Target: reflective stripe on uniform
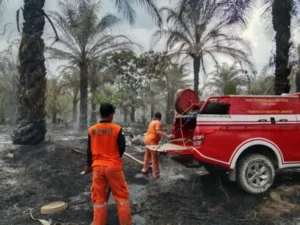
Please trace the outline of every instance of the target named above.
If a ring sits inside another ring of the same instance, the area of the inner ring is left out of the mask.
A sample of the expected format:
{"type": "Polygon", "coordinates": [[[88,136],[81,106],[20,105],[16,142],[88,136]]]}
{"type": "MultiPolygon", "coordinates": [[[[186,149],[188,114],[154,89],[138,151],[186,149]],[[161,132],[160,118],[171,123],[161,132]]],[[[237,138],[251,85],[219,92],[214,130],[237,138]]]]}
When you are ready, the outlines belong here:
{"type": "Polygon", "coordinates": [[[129,200],[121,202],[117,202],[118,205],[122,205],[129,204],[129,200]]]}
{"type": "Polygon", "coordinates": [[[107,202],[103,203],[105,204],[94,204],[94,208],[101,208],[107,205],[107,202]]]}

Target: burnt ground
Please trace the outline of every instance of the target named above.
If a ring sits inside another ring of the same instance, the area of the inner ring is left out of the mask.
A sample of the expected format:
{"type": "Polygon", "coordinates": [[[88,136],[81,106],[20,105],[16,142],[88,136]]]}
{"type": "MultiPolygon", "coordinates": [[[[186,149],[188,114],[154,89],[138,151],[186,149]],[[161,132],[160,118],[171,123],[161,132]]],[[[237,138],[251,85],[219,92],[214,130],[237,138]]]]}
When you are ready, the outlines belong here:
{"type": "MultiPolygon", "coordinates": [[[[218,187],[217,178],[208,174],[201,168],[187,168],[170,159],[170,156],[161,156],[161,180],[152,180],[150,176],[144,176],[139,172],[142,166],[124,157],[124,169],[131,196],[133,221],[138,225],[193,225],[218,224],[223,225],[288,224],[300,224],[299,210],[300,198],[300,171],[287,171],[281,172],[277,175],[274,187],[267,193],[257,196],[247,194],[240,190],[235,183],[229,181],[225,178],[221,179],[224,192],[218,187]]],[[[77,134],[69,129],[58,129],[49,131],[47,139],[44,143],[34,146],[15,146],[10,143],[8,127],[0,127],[0,225],[32,225],[40,223],[31,219],[29,212],[35,206],[52,201],[64,201],[68,203],[68,208],[64,213],[48,216],[37,214],[36,217],[57,222],[67,222],[80,225],[89,225],[92,220],[92,207],[90,196],[91,174],[84,176],[80,175],[85,161],[85,156],[74,151],[74,149],[86,150],[86,140],[84,136],[77,134]],[[7,157],[7,153],[12,153],[14,158],[7,157]],[[59,135],[66,135],[62,139],[59,135]]],[[[109,225],[119,224],[112,196],[108,209],[109,225]]],[[[142,160],[143,156],[143,151],[141,147],[132,147],[127,148],[127,152],[142,160]]]]}

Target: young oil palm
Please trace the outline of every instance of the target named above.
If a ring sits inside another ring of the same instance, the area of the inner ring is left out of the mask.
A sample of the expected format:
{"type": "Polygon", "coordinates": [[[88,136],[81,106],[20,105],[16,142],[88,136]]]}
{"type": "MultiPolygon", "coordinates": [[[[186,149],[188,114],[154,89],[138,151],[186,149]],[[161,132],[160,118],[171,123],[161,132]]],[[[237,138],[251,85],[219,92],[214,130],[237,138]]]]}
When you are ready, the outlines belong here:
{"type": "Polygon", "coordinates": [[[100,9],[100,2],[82,0],[78,1],[59,1],[60,12],[53,12],[51,15],[57,28],[60,32],[60,42],[61,48],[48,47],[49,59],[66,60],[72,65],[80,69],[80,110],[79,129],[83,131],[87,129],[87,116],[88,94],[88,76],[89,68],[97,59],[105,54],[122,49],[127,49],[131,47],[133,43],[125,36],[121,35],[115,35],[109,34],[110,29],[117,25],[120,21],[117,17],[111,14],[108,14],[99,19],[97,15],[100,9]]]}
{"type": "Polygon", "coordinates": [[[214,94],[227,95],[234,94],[238,94],[239,90],[247,84],[247,77],[242,69],[237,68],[237,64],[235,62],[231,65],[227,64],[228,63],[223,63],[222,66],[217,66],[216,70],[209,75],[208,80],[206,84],[209,88],[214,89],[214,94]]]}
{"type": "Polygon", "coordinates": [[[249,66],[252,66],[249,56],[251,51],[247,42],[232,32],[230,33],[229,21],[219,17],[225,8],[219,4],[217,0],[206,0],[202,1],[194,0],[189,0],[189,2],[183,6],[180,5],[174,8],[162,8],[161,11],[167,13],[167,27],[157,30],[154,35],[155,40],[165,37],[167,38],[167,49],[172,51],[180,56],[184,56],[184,60],[188,58],[193,60],[194,76],[194,90],[199,93],[199,73],[201,68],[205,74],[206,72],[207,64],[204,62],[209,58],[214,64],[218,65],[218,56],[226,56],[242,64],[244,63],[249,66]]]}

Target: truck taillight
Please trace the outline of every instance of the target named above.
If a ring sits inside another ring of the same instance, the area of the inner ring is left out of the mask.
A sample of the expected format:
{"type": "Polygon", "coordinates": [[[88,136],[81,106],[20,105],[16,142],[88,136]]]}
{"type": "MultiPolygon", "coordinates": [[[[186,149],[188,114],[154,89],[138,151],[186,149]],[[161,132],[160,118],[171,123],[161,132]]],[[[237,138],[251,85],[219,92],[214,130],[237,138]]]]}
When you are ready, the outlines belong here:
{"type": "Polygon", "coordinates": [[[204,135],[197,135],[193,137],[193,141],[194,140],[204,139],[204,135]]]}
{"type": "Polygon", "coordinates": [[[193,144],[193,146],[201,146],[203,143],[203,141],[194,141],[193,144]]]}
{"type": "Polygon", "coordinates": [[[193,145],[195,146],[199,146],[203,145],[204,140],[206,135],[216,132],[213,130],[204,130],[206,131],[201,131],[200,135],[195,135],[193,138],[193,145]]]}

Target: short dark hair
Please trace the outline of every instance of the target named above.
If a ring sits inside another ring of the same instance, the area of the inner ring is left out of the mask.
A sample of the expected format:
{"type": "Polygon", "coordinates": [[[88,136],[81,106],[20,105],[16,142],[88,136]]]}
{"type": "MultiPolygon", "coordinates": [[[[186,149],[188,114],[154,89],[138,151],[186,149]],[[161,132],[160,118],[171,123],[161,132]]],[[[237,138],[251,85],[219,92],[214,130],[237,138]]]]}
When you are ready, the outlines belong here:
{"type": "Polygon", "coordinates": [[[161,119],[162,118],[162,114],[160,112],[156,112],[154,116],[155,116],[155,118],[161,119]]]}
{"type": "Polygon", "coordinates": [[[110,116],[110,115],[115,113],[115,106],[111,105],[113,104],[107,103],[102,103],[100,107],[100,116],[102,117],[106,117],[110,116]]]}

